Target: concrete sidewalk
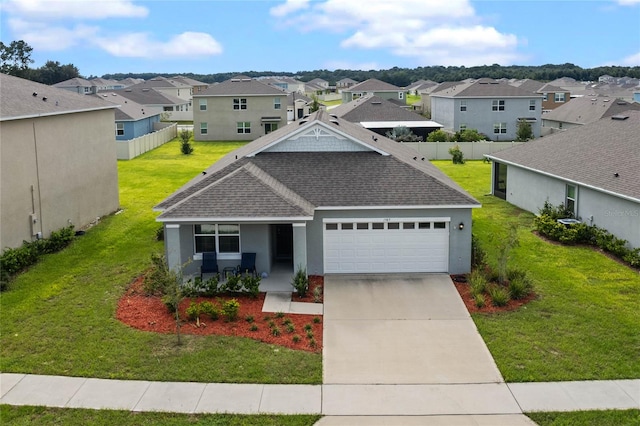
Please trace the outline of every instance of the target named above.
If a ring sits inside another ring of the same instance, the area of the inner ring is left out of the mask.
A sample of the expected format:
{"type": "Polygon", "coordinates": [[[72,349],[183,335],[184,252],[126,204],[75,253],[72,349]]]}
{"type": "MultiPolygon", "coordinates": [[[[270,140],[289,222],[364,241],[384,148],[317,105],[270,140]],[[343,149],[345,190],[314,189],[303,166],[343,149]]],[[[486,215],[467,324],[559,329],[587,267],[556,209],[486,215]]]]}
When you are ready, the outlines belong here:
{"type": "MultiPolygon", "coordinates": [[[[487,420],[495,415],[495,424],[509,424],[508,419],[521,418],[522,412],[595,410],[640,408],[640,380],[586,381],[577,382],[416,385],[298,385],[234,384],[134,381],[2,373],[0,377],[0,404],[29,405],[74,408],[108,409],[186,413],[289,414],[321,414],[329,416],[349,416],[351,424],[359,416],[427,416],[434,421],[442,416],[454,416],[459,421],[466,418],[469,424],[490,424],[472,420],[477,417],[487,420]],[[507,393],[514,396],[516,403],[504,403],[509,399],[495,397],[507,393]]],[[[337,418],[320,424],[339,425],[337,418]]],[[[371,424],[372,417],[363,417],[370,420],[359,424],[371,424]]]]}

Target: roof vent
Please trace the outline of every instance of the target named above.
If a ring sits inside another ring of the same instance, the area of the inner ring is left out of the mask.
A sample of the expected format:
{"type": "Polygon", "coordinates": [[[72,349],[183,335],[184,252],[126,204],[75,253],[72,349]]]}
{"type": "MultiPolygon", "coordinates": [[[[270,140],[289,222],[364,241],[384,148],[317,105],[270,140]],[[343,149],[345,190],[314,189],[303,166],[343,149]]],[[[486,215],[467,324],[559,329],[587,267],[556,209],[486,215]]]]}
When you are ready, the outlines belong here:
{"type": "Polygon", "coordinates": [[[132,92],[132,89],[125,89],[125,92],[132,92]]]}
{"type": "Polygon", "coordinates": [[[43,99],[41,100],[46,102],[48,98],[45,96],[44,96],[41,98],[43,99]]]}
{"type": "Polygon", "coordinates": [[[37,92],[33,92],[32,95],[33,97],[37,97],[38,95],[38,93],[37,92]]]}
{"type": "Polygon", "coordinates": [[[383,103],[380,101],[372,101],[371,104],[376,105],[380,105],[383,103]]]}
{"type": "Polygon", "coordinates": [[[627,105],[627,102],[625,101],[620,100],[615,103],[618,105],[627,105]]]}
{"type": "Polygon", "coordinates": [[[614,115],[610,117],[613,120],[617,120],[622,121],[628,119],[629,117],[625,115],[614,115]]]}
{"type": "Polygon", "coordinates": [[[307,120],[300,120],[299,123],[299,125],[301,125],[307,122],[307,120]]]}
{"type": "Polygon", "coordinates": [[[330,122],[339,126],[341,124],[337,121],[339,120],[330,120],[330,122]]]}
{"type": "Polygon", "coordinates": [[[242,79],[243,82],[249,82],[252,80],[249,78],[245,78],[247,79],[242,79]]]}
{"type": "Polygon", "coordinates": [[[608,102],[611,100],[608,99],[604,99],[603,102],[608,102]]]}
{"type": "Polygon", "coordinates": [[[106,98],[107,97],[109,96],[105,94],[101,95],[106,98]]]}
{"type": "Polygon", "coordinates": [[[147,92],[150,90],[147,88],[143,88],[142,90],[143,92],[147,92]]]}
{"type": "Polygon", "coordinates": [[[117,94],[113,93],[112,92],[112,96],[117,96],[117,94]]]}
{"type": "Polygon", "coordinates": [[[238,82],[242,80],[235,78],[233,78],[229,81],[234,82],[238,82]]]}
{"type": "Polygon", "coordinates": [[[330,117],[337,119],[338,119],[338,116],[335,114],[330,114],[329,113],[330,117]]]}

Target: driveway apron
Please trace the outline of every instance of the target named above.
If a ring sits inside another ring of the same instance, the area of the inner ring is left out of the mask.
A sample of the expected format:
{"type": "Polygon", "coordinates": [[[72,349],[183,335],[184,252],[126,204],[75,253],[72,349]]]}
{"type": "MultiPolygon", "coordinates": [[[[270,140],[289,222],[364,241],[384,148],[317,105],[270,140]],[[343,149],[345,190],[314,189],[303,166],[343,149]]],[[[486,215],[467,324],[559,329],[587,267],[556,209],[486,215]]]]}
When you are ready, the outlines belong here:
{"type": "Polygon", "coordinates": [[[329,275],[325,277],[323,357],[323,384],[379,385],[386,384],[459,384],[502,383],[503,379],[452,282],[449,276],[444,274],[396,274],[392,275],[329,275]]]}

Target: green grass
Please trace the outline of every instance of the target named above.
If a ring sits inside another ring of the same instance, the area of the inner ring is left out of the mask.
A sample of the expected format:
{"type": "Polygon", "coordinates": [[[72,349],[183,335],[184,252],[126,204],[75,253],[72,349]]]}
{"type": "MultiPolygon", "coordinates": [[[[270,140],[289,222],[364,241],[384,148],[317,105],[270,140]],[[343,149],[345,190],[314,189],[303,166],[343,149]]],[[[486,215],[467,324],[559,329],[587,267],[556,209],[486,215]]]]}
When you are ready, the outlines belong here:
{"type": "Polygon", "coordinates": [[[411,95],[407,94],[406,97],[406,103],[407,105],[411,105],[421,99],[421,96],[419,95],[411,95]]]}
{"type": "Polygon", "coordinates": [[[259,343],[250,339],[215,336],[184,336],[184,346],[175,346],[176,337],[134,330],[120,323],[115,317],[116,305],[126,286],[150,266],[150,253],[162,251],[162,243],[155,241],[155,232],[160,226],[152,207],[229,151],[244,144],[240,142],[194,142],[194,154],[187,156],[180,154],[179,142],[173,141],[135,159],[118,163],[121,213],[107,217],[60,253],[49,255],[11,284],[10,290],[0,295],[2,330],[0,337],[0,371],[6,372],[146,380],[255,383],[321,383],[321,355],[259,343]]]}
{"type": "Polygon", "coordinates": [[[26,425],[57,425],[74,426],[99,425],[110,426],[114,425],[123,426],[142,426],[146,425],[171,426],[190,425],[223,426],[311,426],[321,417],[316,415],[244,415],[222,414],[190,414],[154,413],[108,410],[70,409],[23,406],[16,406],[0,405],[0,416],[3,424],[10,424],[14,426],[26,425]]]}
{"type": "Polygon", "coordinates": [[[590,248],[563,246],[546,242],[532,233],[533,215],[490,195],[490,164],[472,160],[464,165],[454,165],[449,161],[436,161],[436,165],[479,200],[484,207],[473,211],[473,230],[488,253],[490,262],[495,262],[497,248],[511,225],[517,226],[520,245],[514,249],[510,258],[510,265],[525,269],[534,280],[537,299],[514,312],[491,315],[474,313],[473,319],[507,382],[622,379],[640,378],[640,312],[638,302],[640,298],[640,277],[637,272],[590,248]]]}
{"type": "Polygon", "coordinates": [[[320,103],[328,107],[331,106],[335,106],[343,104],[341,99],[337,99],[337,100],[324,101],[320,101],[320,103]]]}
{"type": "Polygon", "coordinates": [[[632,410],[618,410],[596,411],[561,412],[539,413],[528,413],[527,415],[540,426],[636,426],[640,425],[640,410],[634,409],[632,410]]]}

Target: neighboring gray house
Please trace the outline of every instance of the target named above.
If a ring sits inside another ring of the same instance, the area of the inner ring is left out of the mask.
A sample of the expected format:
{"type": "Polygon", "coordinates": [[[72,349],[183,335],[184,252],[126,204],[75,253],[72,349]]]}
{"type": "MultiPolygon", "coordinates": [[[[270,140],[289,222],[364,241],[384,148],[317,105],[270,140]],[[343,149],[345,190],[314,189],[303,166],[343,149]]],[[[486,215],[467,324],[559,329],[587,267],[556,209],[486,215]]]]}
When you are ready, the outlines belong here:
{"type": "Polygon", "coordinates": [[[218,84],[211,86],[206,90],[194,96],[194,140],[253,140],[287,125],[287,93],[280,89],[243,75],[239,75],[233,78],[218,84]]]}
{"type": "Polygon", "coordinates": [[[162,212],[156,219],[164,224],[166,254],[171,269],[187,264],[186,274],[198,271],[202,252],[217,251],[219,269],[237,266],[242,252],[257,252],[257,271],[269,273],[275,268],[285,268],[292,273],[299,267],[306,268],[307,274],[434,272],[460,274],[470,271],[472,209],[481,205],[427,160],[416,157],[416,151],[321,110],[305,118],[264,136],[228,154],[154,208],[162,212]]]}
{"type": "Polygon", "coordinates": [[[401,107],[395,103],[381,98],[377,96],[372,96],[368,95],[354,100],[331,109],[331,113],[348,121],[358,124],[383,136],[388,132],[397,127],[407,127],[416,135],[422,137],[422,140],[426,140],[427,135],[432,131],[440,129],[443,126],[416,113],[401,107]]]}
{"type": "Polygon", "coordinates": [[[481,79],[473,82],[450,83],[444,83],[437,89],[430,94],[431,104],[431,119],[442,124],[444,128],[453,132],[469,129],[475,129],[489,138],[496,141],[510,141],[515,140],[519,121],[524,120],[531,124],[534,138],[539,137],[541,132],[541,116],[543,96],[511,85],[507,83],[489,79],[481,79]]]}
{"type": "Polygon", "coordinates": [[[530,212],[537,213],[547,200],[554,205],[563,204],[573,210],[576,217],[588,224],[603,228],[620,238],[628,240],[633,247],[640,247],[640,150],[640,111],[627,111],[559,133],[535,140],[522,145],[486,156],[493,161],[492,178],[492,194],[530,212]]]}
{"type": "Polygon", "coordinates": [[[400,104],[406,104],[405,94],[405,90],[394,85],[377,79],[372,78],[342,90],[342,103],[346,103],[363,96],[370,95],[374,95],[387,100],[391,100],[399,103],[400,104]]]}
{"type": "Polygon", "coordinates": [[[575,98],[558,108],[545,114],[542,116],[543,134],[547,134],[555,130],[564,130],[596,121],[604,117],[609,117],[630,109],[636,110],[640,110],[640,104],[605,96],[584,96],[586,97],[575,98]]]}
{"type": "Polygon", "coordinates": [[[94,94],[101,90],[116,90],[124,88],[125,85],[114,80],[108,80],[100,78],[96,78],[89,80],[80,77],[76,77],[51,85],[54,87],[74,92],[80,94],[94,94]]]}
{"type": "Polygon", "coordinates": [[[339,92],[344,89],[351,87],[356,84],[358,83],[358,82],[350,78],[345,78],[338,80],[336,83],[336,88],[339,92]]]}

